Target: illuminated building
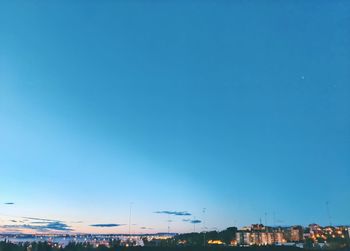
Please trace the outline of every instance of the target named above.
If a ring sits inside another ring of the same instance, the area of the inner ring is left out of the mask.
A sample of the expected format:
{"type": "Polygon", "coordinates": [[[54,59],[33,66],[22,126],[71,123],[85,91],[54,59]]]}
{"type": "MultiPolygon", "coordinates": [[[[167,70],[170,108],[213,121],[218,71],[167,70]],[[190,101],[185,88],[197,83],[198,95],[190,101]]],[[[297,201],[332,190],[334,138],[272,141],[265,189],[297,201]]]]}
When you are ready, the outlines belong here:
{"type": "MultiPolygon", "coordinates": [[[[236,235],[236,239],[237,245],[245,246],[250,245],[269,245],[285,243],[286,242],[285,233],[282,228],[277,228],[265,227],[264,225],[260,224],[256,224],[249,227],[245,227],[241,230],[237,231],[236,235]]],[[[302,233],[302,228],[301,230],[301,235],[302,233]]]]}
{"type": "Polygon", "coordinates": [[[290,241],[295,242],[299,242],[303,240],[303,228],[300,226],[293,226],[291,229],[290,237],[290,241]]]}
{"type": "Polygon", "coordinates": [[[242,231],[237,231],[236,234],[236,239],[237,245],[250,245],[251,242],[250,237],[251,233],[249,231],[245,230],[240,230],[242,231]]]}
{"type": "Polygon", "coordinates": [[[223,244],[225,243],[220,240],[209,240],[207,243],[210,245],[225,245],[223,244]]]}
{"type": "Polygon", "coordinates": [[[284,236],[282,232],[275,232],[274,235],[274,242],[277,243],[282,243],[286,242],[284,238],[284,236]]]}

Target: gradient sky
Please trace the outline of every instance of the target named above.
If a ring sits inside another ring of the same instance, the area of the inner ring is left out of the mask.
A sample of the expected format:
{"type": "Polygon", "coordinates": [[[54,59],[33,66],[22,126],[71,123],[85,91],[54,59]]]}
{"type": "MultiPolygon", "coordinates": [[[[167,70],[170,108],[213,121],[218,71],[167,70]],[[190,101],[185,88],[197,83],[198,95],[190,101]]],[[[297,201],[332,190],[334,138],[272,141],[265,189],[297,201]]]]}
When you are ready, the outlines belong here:
{"type": "Polygon", "coordinates": [[[193,231],[193,226],[188,220],[202,220],[195,229],[222,229],[235,225],[241,226],[259,222],[286,225],[290,224],[329,223],[326,206],[328,200],[332,224],[350,224],[350,111],[350,1],[166,1],[54,1],[25,1],[5,0],[0,3],[0,224],[2,231],[36,231],[35,223],[45,230],[68,229],[79,232],[123,233],[128,231],[129,209],[132,202],[132,232],[152,232],[165,231],[182,232],[193,231]],[[122,224],[118,227],[90,226],[95,224],[122,224]],[[154,213],[165,210],[179,213],[154,213]],[[182,215],[178,212],[189,212],[190,216],[182,215]]]}

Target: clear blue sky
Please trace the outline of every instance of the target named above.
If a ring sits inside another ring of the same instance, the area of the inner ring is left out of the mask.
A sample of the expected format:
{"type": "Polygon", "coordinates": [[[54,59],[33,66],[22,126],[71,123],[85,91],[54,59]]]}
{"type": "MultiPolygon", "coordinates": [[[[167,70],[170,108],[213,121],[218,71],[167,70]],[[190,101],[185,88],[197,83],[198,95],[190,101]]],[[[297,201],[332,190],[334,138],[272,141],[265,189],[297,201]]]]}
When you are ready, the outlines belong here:
{"type": "Polygon", "coordinates": [[[117,227],[89,226],[94,224],[128,224],[129,206],[132,201],[132,232],[166,231],[169,219],[171,231],[191,231],[193,227],[187,220],[199,219],[206,222],[197,225],[197,231],[205,226],[209,229],[256,223],[260,218],[270,224],[289,224],[328,223],[326,204],[328,200],[333,224],[349,224],[350,198],[349,180],[350,176],[350,1],[344,1],[77,1],[21,1],[3,0],[0,4],[0,221],[3,231],[14,231],[31,222],[25,217],[46,218],[51,222],[64,224],[75,231],[98,232],[128,232],[127,225],[117,227]],[[190,216],[153,212],[164,211],[187,211],[190,216]]]}

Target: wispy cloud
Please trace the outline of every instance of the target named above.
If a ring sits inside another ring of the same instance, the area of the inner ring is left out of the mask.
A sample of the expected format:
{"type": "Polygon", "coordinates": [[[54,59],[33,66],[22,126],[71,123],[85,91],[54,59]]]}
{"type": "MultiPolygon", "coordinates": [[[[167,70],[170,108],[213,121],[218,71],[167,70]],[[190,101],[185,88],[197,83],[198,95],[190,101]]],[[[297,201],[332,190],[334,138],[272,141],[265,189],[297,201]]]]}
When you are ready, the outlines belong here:
{"type": "Polygon", "coordinates": [[[96,227],[117,227],[125,225],[126,224],[118,224],[111,223],[107,224],[92,224],[89,226],[96,227]]]}
{"type": "Polygon", "coordinates": [[[22,217],[23,219],[30,220],[40,221],[47,222],[60,222],[62,221],[51,219],[42,218],[30,217],[22,217]]]}
{"type": "Polygon", "coordinates": [[[192,214],[186,211],[157,211],[153,213],[160,214],[165,214],[179,216],[189,216],[192,214]]]}
{"type": "Polygon", "coordinates": [[[24,221],[20,220],[16,220],[12,219],[11,221],[10,219],[10,222],[17,223],[24,223],[24,221]]]}
{"type": "Polygon", "coordinates": [[[153,228],[144,227],[140,227],[140,229],[145,230],[152,230],[153,228]]]}
{"type": "MultiPolygon", "coordinates": [[[[31,221],[30,224],[46,224],[49,223],[48,221],[31,221]]],[[[52,222],[54,222],[53,220],[52,222]]],[[[50,222],[51,222],[51,221],[50,222]]]]}

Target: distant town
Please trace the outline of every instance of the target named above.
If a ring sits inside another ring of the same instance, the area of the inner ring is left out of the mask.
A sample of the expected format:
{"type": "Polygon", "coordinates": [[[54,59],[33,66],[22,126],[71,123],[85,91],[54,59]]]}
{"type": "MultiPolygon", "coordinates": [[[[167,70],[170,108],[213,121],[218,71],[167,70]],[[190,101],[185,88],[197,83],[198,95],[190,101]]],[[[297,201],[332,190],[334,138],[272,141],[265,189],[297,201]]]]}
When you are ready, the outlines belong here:
{"type": "Polygon", "coordinates": [[[255,224],[238,229],[235,227],[230,227],[222,231],[195,232],[181,234],[173,233],[141,234],[108,234],[104,235],[98,234],[79,234],[75,235],[69,234],[37,234],[33,235],[25,234],[0,234],[1,246],[12,244],[24,247],[28,251],[33,251],[38,250],[37,245],[40,243],[52,249],[60,249],[68,247],[72,249],[77,246],[81,247],[98,248],[132,247],[136,246],[141,247],[215,247],[247,247],[280,246],[310,249],[333,249],[350,248],[350,226],[321,226],[317,224],[311,224],[305,227],[300,225],[292,226],[266,226],[262,224],[255,224]]]}

